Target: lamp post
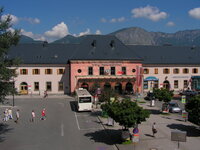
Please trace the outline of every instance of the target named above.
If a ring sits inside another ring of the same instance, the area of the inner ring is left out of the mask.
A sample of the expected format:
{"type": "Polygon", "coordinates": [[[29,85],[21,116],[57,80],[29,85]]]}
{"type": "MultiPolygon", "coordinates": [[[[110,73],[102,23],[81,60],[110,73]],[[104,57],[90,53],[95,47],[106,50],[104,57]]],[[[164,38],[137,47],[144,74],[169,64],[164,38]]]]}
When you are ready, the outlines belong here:
{"type": "Polygon", "coordinates": [[[14,94],[15,96],[15,89],[14,91],[15,87],[15,81],[13,77],[13,90],[12,95],[13,93],[13,108],[15,105],[15,99],[14,94]]]}

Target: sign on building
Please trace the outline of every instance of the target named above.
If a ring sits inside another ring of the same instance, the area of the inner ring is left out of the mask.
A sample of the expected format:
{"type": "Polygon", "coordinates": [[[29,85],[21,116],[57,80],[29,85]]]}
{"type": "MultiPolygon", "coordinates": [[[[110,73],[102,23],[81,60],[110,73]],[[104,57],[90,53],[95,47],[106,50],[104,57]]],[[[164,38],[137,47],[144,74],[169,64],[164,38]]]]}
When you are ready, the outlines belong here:
{"type": "Polygon", "coordinates": [[[184,105],[186,102],[186,96],[184,95],[182,95],[181,100],[181,101],[184,105]]]}

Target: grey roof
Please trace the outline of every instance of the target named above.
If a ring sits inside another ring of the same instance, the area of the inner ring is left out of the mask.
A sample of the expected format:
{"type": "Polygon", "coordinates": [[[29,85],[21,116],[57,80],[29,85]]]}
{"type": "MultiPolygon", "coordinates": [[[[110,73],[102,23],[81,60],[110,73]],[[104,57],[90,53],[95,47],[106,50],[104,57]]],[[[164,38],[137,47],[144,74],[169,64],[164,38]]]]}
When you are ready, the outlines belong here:
{"type": "Polygon", "coordinates": [[[137,53],[137,54],[143,58],[143,64],[191,64],[200,64],[200,47],[182,46],[151,46],[133,45],[128,45],[128,46],[132,51],[137,53]]]}
{"type": "Polygon", "coordinates": [[[17,57],[21,59],[23,64],[66,64],[74,52],[77,47],[77,45],[75,44],[19,44],[16,46],[14,46],[10,48],[8,55],[9,58],[15,58],[17,57]]]}
{"type": "Polygon", "coordinates": [[[128,60],[141,61],[141,58],[135,54],[133,51],[131,56],[130,54],[131,50],[118,40],[115,36],[95,35],[85,35],[87,36],[83,36],[80,44],[45,44],[41,43],[37,44],[19,44],[16,46],[11,47],[9,52],[8,55],[9,58],[13,58],[18,57],[22,59],[24,65],[25,64],[65,64],[70,60],[128,60]]]}
{"type": "Polygon", "coordinates": [[[153,46],[131,45],[125,45],[114,36],[108,35],[87,35],[82,37],[80,44],[40,44],[42,43],[36,44],[19,44],[10,48],[10,50],[8,54],[8,58],[14,58],[18,57],[22,59],[23,64],[66,64],[70,60],[124,60],[143,61],[142,64],[200,64],[200,47],[172,46],[153,46]]]}
{"type": "Polygon", "coordinates": [[[71,58],[73,60],[130,60],[141,61],[142,59],[136,53],[132,52],[131,51],[131,50],[118,39],[114,36],[110,35],[86,35],[78,46],[75,53],[74,54],[71,58]],[[129,54],[131,53],[132,55],[129,54]]]}

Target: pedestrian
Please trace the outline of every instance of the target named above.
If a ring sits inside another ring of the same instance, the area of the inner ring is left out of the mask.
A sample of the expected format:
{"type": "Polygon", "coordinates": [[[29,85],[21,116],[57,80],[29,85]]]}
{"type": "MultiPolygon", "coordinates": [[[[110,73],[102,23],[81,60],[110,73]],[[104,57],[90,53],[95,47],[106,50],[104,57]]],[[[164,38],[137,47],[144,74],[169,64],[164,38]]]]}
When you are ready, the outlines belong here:
{"type": "Polygon", "coordinates": [[[46,111],[44,107],[41,113],[42,117],[41,116],[41,120],[46,120],[46,111]]]}
{"type": "Polygon", "coordinates": [[[46,89],[44,92],[44,98],[48,97],[48,94],[46,89]]]}
{"type": "Polygon", "coordinates": [[[13,119],[12,113],[12,109],[10,107],[8,110],[8,119],[13,119]]]}
{"type": "Polygon", "coordinates": [[[152,130],[153,136],[154,138],[156,133],[157,133],[156,125],[155,121],[152,126],[152,130]]]}
{"type": "Polygon", "coordinates": [[[16,114],[16,119],[15,121],[17,124],[20,116],[19,113],[19,109],[17,109],[16,114]]]}
{"type": "Polygon", "coordinates": [[[4,121],[8,121],[8,109],[5,109],[4,114],[3,122],[4,121]]]}
{"type": "Polygon", "coordinates": [[[35,114],[34,110],[32,110],[31,115],[31,122],[34,122],[35,120],[35,114]]]}

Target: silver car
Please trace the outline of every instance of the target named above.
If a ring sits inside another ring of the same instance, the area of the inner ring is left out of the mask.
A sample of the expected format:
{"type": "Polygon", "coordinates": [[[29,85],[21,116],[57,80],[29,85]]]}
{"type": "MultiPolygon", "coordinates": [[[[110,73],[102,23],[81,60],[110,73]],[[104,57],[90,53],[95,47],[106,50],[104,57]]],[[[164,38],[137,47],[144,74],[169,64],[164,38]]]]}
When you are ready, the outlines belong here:
{"type": "Polygon", "coordinates": [[[169,102],[168,106],[169,108],[169,112],[174,113],[178,113],[182,111],[178,104],[179,103],[173,102],[169,102]]]}

